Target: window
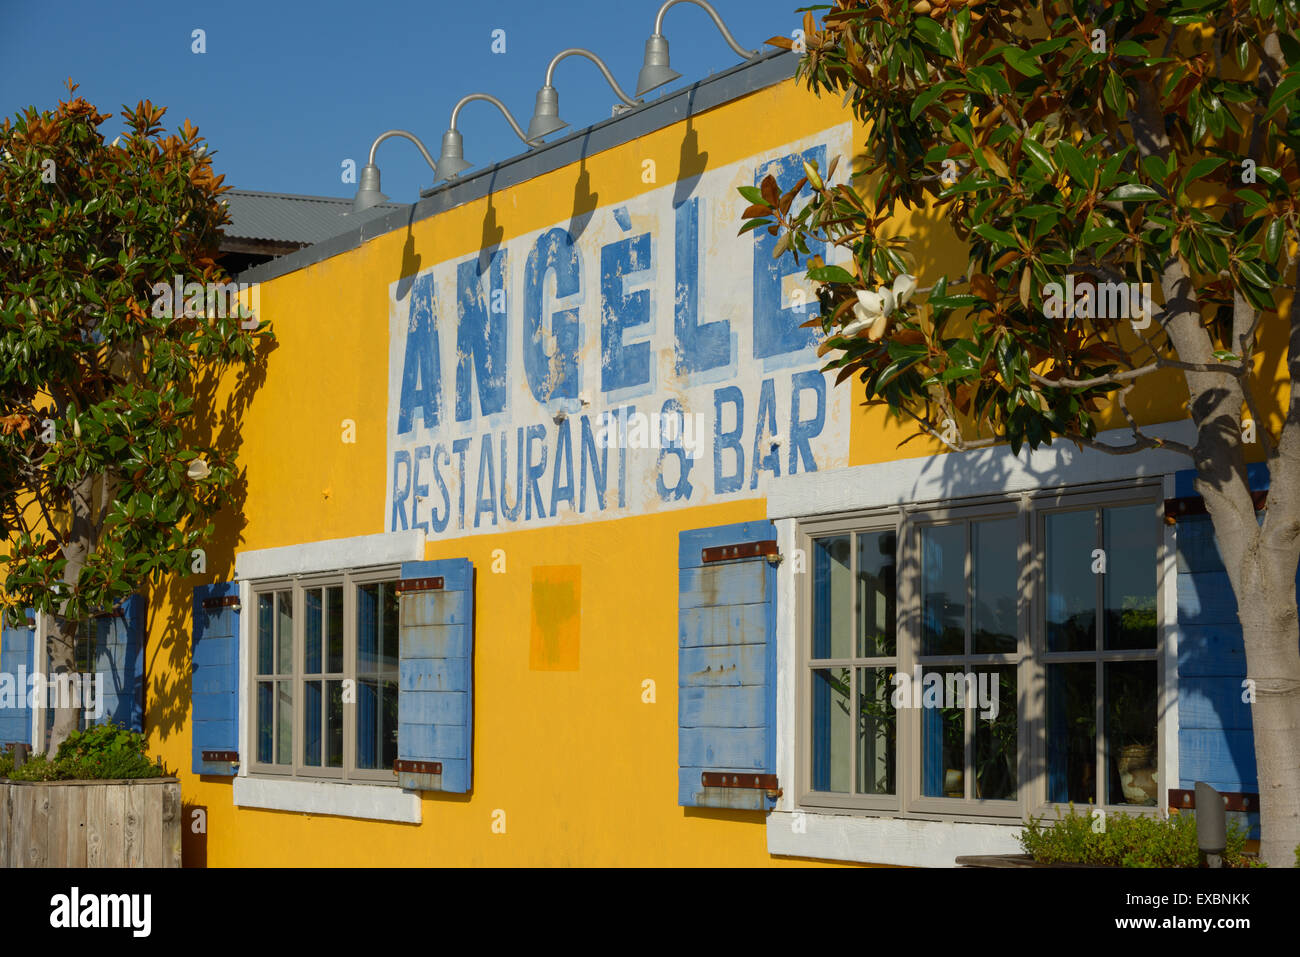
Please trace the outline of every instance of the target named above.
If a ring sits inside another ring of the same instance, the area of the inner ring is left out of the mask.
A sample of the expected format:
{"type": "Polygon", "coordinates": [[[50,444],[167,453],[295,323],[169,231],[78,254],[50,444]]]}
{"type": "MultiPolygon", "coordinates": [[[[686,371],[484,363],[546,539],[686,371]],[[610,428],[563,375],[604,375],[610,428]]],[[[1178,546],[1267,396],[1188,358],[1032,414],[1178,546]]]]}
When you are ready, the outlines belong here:
{"type": "Polygon", "coordinates": [[[254,772],[326,779],[397,783],[391,770],[397,755],[398,630],[395,568],[306,577],[290,582],[269,582],[256,585],[253,666],[255,750],[254,772]]]}
{"type": "Polygon", "coordinates": [[[798,746],[801,804],[808,806],[982,818],[1015,818],[1066,802],[1133,808],[1156,806],[1160,780],[1161,618],[1158,583],[1162,557],[1159,491],[1150,485],[1125,490],[1032,496],[957,507],[907,510],[802,522],[799,532],[811,573],[802,577],[798,746]]]}
{"type": "MultiPolygon", "coordinates": [[[[78,676],[77,684],[56,685],[42,696],[39,705],[45,713],[44,726],[44,749],[48,751],[59,694],[68,695],[70,701],[81,706],[78,728],[84,731],[98,722],[93,716],[93,708],[85,708],[87,694],[82,685],[86,676],[94,676],[96,657],[96,641],[99,618],[80,622],[74,642],[74,660],[73,673],[78,676]]],[[[49,652],[49,638],[46,637],[45,674],[51,681],[55,680],[52,658],[49,652]]]]}

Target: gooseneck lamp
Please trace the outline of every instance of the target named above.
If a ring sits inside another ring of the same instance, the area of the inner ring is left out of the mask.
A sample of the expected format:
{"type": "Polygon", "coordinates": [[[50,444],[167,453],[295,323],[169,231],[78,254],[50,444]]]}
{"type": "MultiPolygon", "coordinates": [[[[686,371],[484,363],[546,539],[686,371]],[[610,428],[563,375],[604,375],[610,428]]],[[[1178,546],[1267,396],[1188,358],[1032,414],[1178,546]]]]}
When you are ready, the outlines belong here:
{"type": "Polygon", "coordinates": [[[636,95],[641,96],[681,76],[670,67],[668,43],[662,32],[663,20],[668,9],[678,3],[688,2],[700,7],[707,12],[731,49],[743,58],[752,59],[758,56],[760,51],[746,49],[739,45],[715,9],[705,0],[667,0],[659,10],[655,21],[653,34],[646,41],[643,66],[638,76],[636,95]]]}

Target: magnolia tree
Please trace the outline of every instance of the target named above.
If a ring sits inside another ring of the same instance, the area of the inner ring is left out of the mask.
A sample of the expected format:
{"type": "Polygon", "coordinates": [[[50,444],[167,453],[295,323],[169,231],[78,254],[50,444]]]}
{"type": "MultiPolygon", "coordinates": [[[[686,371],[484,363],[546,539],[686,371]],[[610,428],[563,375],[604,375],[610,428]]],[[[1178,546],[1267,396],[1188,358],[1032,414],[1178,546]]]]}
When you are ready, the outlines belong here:
{"type": "MultiPolygon", "coordinates": [[[[127,131],[109,145],[97,129],[108,117],[78,96],[45,113],[30,108],[0,127],[0,531],[6,616],[20,622],[24,607],[44,616],[53,677],[73,673],[77,627],[163,575],[202,571],[214,513],[230,501],[238,476],[230,443],[217,441],[205,400],[224,369],[256,362],[256,345],[269,329],[202,294],[223,279],[214,257],[227,216],[203,141],[187,119],[177,136],[163,133],[163,109],[144,102],[123,114],[127,131]],[[178,282],[195,295],[175,309],[168,289],[178,282]]],[[[57,700],[50,752],[78,725],[79,708],[65,697],[57,700]]]]}
{"type": "Polygon", "coordinates": [[[807,276],[819,284],[821,349],[839,380],[858,378],[870,403],[880,403],[956,450],[1006,441],[1014,452],[1063,439],[1118,455],[1156,448],[1183,454],[1194,470],[1237,601],[1251,681],[1264,860],[1288,866],[1300,837],[1300,634],[1295,593],[1300,532],[1300,303],[1295,294],[1300,132],[1300,0],[1112,0],[1106,3],[949,0],[871,3],[839,0],[805,15],[798,80],[815,92],[841,95],[868,131],[862,167],[845,183],[809,164],[805,180],[783,195],[772,180],[743,191],[751,203],[743,229],[766,228],[778,237],[776,255],[808,256],[811,242],[837,252],[807,258],[807,276]],[[905,208],[946,222],[970,248],[965,275],[919,275],[895,216],[905,208]],[[1148,377],[1184,395],[1195,439],[1178,443],[1142,427],[1126,399],[1148,377]],[[1258,522],[1245,467],[1253,441],[1271,470],[1266,510],[1258,522]],[[1124,440],[1098,439],[1101,415],[1123,416],[1124,440]],[[812,201],[795,207],[806,181],[812,201]]]}

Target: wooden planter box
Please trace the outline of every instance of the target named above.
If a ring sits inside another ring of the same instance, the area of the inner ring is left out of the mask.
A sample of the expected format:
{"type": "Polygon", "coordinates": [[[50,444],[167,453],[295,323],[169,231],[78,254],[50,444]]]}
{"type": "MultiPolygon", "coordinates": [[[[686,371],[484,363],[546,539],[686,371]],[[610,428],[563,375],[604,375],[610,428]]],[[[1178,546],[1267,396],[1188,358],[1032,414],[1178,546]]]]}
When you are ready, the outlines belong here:
{"type": "Polygon", "coordinates": [[[143,779],[34,782],[0,779],[0,867],[181,867],[181,786],[175,776],[143,779]]]}

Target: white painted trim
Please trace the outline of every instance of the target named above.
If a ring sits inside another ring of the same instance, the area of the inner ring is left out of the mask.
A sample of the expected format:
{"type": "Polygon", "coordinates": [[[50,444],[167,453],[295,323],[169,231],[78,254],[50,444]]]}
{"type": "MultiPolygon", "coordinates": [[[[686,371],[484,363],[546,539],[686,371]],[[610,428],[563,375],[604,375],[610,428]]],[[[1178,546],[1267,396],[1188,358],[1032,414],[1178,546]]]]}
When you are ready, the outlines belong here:
{"type": "MultiPolygon", "coordinates": [[[[1181,690],[1178,678],[1178,623],[1176,527],[1166,524],[1164,528],[1165,557],[1162,576],[1165,651],[1164,656],[1164,689],[1166,706],[1164,739],[1162,743],[1166,789],[1180,787],[1179,739],[1181,690]]],[[[1168,499],[1175,497],[1175,477],[1171,474],[1164,477],[1163,498],[1168,499]]]]}
{"type": "Polygon", "coordinates": [[[240,580],[266,578],[331,571],[423,559],[425,551],[425,533],[421,528],[404,531],[326,540],[272,548],[242,551],[236,554],[235,577],[240,580]]]}
{"type": "MultiPolygon", "coordinates": [[[[1007,446],[948,453],[790,476],[772,481],[767,500],[767,514],[770,520],[907,504],[946,501],[963,497],[1036,490],[1165,474],[1194,467],[1190,459],[1176,452],[1154,451],[1118,455],[1078,448],[1061,438],[1051,446],[1013,456],[1007,446]]],[[[1194,444],[1196,436],[1190,419],[1143,429],[1150,436],[1194,444]]],[[[1098,434],[1098,440],[1118,446],[1132,440],[1129,430],[1114,430],[1098,434]]]]}
{"type": "Polygon", "coordinates": [[[418,793],[392,787],[354,783],[348,784],[294,780],[276,780],[242,775],[233,781],[233,802],[236,806],[417,824],[422,822],[422,805],[418,793]]]}
{"type": "MultiPolygon", "coordinates": [[[[776,773],[783,792],[776,806],[777,811],[791,811],[795,809],[798,784],[795,757],[795,736],[799,723],[796,709],[797,647],[797,619],[796,576],[789,561],[778,565],[776,619],[777,665],[776,688],[776,773]]],[[[795,555],[797,522],[792,518],[775,522],[779,553],[790,557],[795,555]]]]}
{"type": "Polygon", "coordinates": [[[1023,850],[1015,838],[1023,823],[981,824],[833,814],[808,811],[773,811],[767,818],[767,844],[769,853],[773,855],[923,867],[954,867],[957,856],[988,854],[1021,854],[1023,850]]]}
{"type": "Polygon", "coordinates": [[[251,707],[251,668],[252,640],[256,615],[252,585],[249,580],[238,581],[240,606],[238,643],[239,655],[238,696],[239,738],[237,745],[241,759],[238,775],[243,777],[247,776],[254,750],[254,722],[251,707]]]}

